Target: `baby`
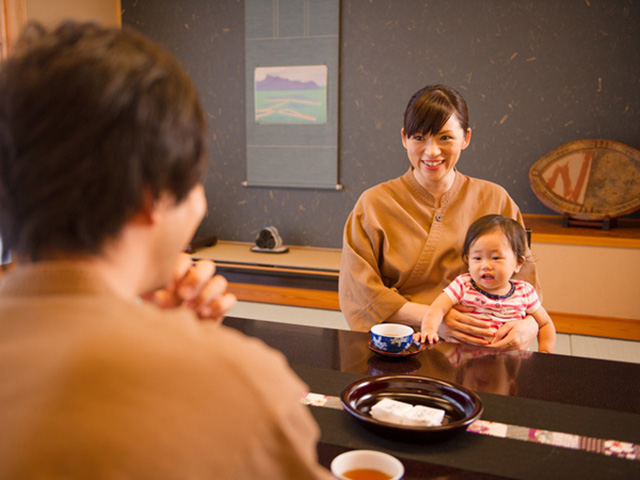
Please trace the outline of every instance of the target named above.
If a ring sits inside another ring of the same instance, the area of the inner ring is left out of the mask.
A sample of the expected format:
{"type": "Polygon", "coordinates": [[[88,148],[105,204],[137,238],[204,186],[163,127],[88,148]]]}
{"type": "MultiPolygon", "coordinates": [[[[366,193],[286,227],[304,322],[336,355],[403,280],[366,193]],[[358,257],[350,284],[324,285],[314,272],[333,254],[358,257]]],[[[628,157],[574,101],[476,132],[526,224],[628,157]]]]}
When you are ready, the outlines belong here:
{"type": "Polygon", "coordinates": [[[523,319],[526,315],[532,315],[539,325],[538,340],[540,352],[552,353],[555,346],[555,328],[549,315],[543,307],[533,286],[526,282],[512,279],[513,275],[519,271],[525,262],[526,234],[521,225],[512,219],[498,215],[487,215],[475,221],[468,230],[463,247],[462,255],[469,268],[469,273],[463,274],[454,279],[435,300],[424,315],[421,327],[421,342],[435,343],[438,339],[437,330],[445,315],[456,303],[475,309],[467,315],[488,321],[495,330],[508,321],[523,319]]]}

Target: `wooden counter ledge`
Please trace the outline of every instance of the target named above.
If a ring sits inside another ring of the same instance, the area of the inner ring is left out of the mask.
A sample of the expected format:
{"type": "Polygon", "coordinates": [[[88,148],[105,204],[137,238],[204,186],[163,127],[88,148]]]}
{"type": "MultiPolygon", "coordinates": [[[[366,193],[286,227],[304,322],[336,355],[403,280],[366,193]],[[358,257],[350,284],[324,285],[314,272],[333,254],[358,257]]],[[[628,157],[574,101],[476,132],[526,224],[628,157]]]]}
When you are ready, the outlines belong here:
{"type": "Polygon", "coordinates": [[[617,226],[607,231],[594,227],[580,227],[574,226],[562,227],[562,216],[528,214],[524,214],[525,225],[532,230],[532,243],[551,243],[596,246],[633,248],[640,248],[640,220],[620,218],[617,222],[617,226]]]}

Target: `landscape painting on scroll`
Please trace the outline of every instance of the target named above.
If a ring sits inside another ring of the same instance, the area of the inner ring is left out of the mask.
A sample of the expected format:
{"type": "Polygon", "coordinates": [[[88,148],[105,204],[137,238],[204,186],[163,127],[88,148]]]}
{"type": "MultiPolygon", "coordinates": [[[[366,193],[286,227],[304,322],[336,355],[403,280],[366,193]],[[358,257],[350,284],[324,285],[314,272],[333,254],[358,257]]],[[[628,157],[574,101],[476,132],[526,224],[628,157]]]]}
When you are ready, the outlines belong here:
{"type": "Polygon", "coordinates": [[[569,217],[584,220],[601,220],[607,218],[614,218],[631,213],[640,208],[640,151],[621,143],[609,140],[590,139],[571,142],[551,151],[534,163],[529,170],[529,177],[533,191],[541,202],[553,210],[569,217]]]}
{"type": "Polygon", "coordinates": [[[325,124],[327,120],[327,65],[312,65],[308,66],[259,67],[255,69],[254,81],[255,89],[255,117],[256,123],[263,124],[325,124]]]}

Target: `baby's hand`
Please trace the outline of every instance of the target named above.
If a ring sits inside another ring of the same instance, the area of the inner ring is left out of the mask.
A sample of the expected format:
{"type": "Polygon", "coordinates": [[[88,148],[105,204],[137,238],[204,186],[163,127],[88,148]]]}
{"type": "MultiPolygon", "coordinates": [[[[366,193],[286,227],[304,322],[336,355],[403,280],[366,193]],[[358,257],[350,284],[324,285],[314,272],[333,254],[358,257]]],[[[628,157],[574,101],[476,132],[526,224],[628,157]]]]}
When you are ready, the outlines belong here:
{"type": "Polygon", "coordinates": [[[439,337],[437,333],[438,326],[441,322],[434,321],[433,317],[429,315],[430,311],[427,310],[422,319],[421,325],[420,342],[424,344],[428,341],[431,345],[439,340],[439,337]]]}
{"type": "Polygon", "coordinates": [[[435,343],[439,340],[439,336],[435,330],[422,330],[421,335],[420,333],[421,339],[421,343],[426,343],[426,341],[428,341],[430,345],[435,343]]]}

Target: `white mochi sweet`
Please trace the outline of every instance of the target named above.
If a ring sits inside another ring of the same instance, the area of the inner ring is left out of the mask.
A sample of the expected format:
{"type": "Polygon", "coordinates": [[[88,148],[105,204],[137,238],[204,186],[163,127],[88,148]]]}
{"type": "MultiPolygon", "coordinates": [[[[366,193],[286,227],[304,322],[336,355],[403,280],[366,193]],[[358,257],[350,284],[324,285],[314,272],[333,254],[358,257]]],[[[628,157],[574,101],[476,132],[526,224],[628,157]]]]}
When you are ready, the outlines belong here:
{"type": "Polygon", "coordinates": [[[403,415],[403,424],[410,426],[440,426],[444,418],[445,411],[441,409],[423,406],[421,405],[417,405],[403,415]]]}
{"type": "Polygon", "coordinates": [[[419,405],[414,406],[410,404],[385,398],[376,403],[370,410],[372,417],[380,421],[401,425],[414,426],[437,426],[441,425],[445,414],[445,410],[419,405]]]}
{"type": "Polygon", "coordinates": [[[378,420],[398,424],[402,424],[405,414],[410,411],[413,407],[412,405],[406,403],[384,398],[375,404],[370,411],[372,417],[378,420]]]}

